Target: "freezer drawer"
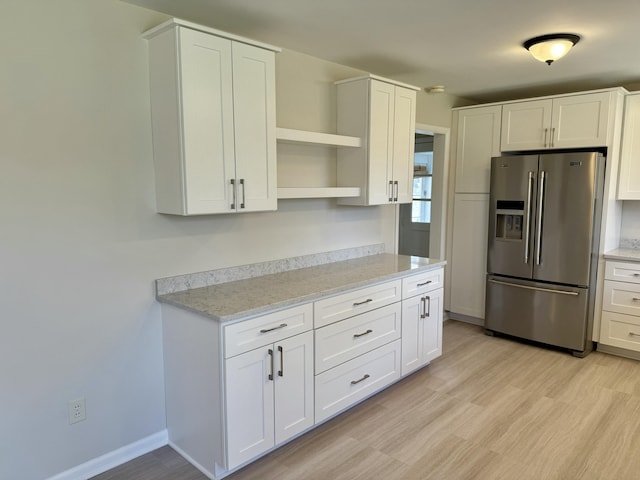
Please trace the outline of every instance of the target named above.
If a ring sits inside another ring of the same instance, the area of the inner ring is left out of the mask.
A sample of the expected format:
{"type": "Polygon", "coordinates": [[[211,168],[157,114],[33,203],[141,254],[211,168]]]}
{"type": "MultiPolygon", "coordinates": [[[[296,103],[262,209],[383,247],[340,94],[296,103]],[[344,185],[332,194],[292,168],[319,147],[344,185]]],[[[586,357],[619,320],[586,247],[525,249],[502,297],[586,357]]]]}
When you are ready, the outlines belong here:
{"type": "Polygon", "coordinates": [[[569,349],[579,352],[591,349],[591,345],[587,346],[588,288],[558,286],[546,283],[518,280],[488,274],[486,288],[485,329],[492,331],[569,349]]]}

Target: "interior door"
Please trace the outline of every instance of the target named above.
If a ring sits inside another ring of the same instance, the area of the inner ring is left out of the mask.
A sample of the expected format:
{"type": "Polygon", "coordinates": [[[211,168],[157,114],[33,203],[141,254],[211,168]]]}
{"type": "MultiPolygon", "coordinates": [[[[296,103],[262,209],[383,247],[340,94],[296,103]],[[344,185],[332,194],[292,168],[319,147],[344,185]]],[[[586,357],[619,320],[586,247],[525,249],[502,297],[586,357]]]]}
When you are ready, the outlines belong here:
{"type": "Polygon", "coordinates": [[[522,278],[531,278],[533,270],[532,249],[533,220],[535,209],[536,181],[538,166],[538,155],[517,155],[519,156],[492,157],[491,168],[490,203],[487,271],[491,273],[522,278]]]}
{"type": "Polygon", "coordinates": [[[571,285],[588,286],[589,278],[595,205],[596,181],[598,154],[591,152],[541,154],[538,173],[539,193],[537,201],[534,264],[534,279],[571,285]]]}

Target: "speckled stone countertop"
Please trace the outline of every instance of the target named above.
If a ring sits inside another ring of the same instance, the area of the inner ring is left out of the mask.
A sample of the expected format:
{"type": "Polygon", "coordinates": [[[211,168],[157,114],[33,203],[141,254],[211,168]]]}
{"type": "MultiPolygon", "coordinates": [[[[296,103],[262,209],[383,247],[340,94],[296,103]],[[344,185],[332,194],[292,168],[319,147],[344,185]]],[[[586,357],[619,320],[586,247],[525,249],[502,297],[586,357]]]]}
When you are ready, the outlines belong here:
{"type": "Polygon", "coordinates": [[[630,248],[619,248],[605,253],[604,256],[605,259],[610,260],[625,261],[640,262],[640,249],[630,248]]]}
{"type": "Polygon", "coordinates": [[[369,285],[402,277],[407,275],[437,268],[446,264],[443,260],[388,254],[378,254],[343,261],[223,283],[157,296],[158,301],[169,304],[201,314],[221,322],[226,322],[262,314],[300,304],[311,302],[323,297],[333,295],[369,285]]]}

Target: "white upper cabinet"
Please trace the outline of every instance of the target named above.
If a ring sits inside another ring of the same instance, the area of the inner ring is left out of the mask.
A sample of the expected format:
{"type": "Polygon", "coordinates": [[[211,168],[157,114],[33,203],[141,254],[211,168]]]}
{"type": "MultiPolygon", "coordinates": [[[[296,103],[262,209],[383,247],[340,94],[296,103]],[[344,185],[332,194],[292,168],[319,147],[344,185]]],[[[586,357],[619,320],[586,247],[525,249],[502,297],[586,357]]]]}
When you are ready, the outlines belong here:
{"type": "Polygon", "coordinates": [[[384,79],[373,75],[337,82],[337,97],[338,101],[337,130],[339,134],[363,138],[362,146],[358,148],[342,148],[338,150],[337,180],[339,186],[359,187],[361,192],[359,197],[339,199],[338,203],[352,205],[377,205],[393,203],[408,203],[412,202],[413,178],[413,163],[415,134],[416,92],[418,88],[384,79]]]}
{"type": "Polygon", "coordinates": [[[488,193],[490,180],[490,163],[491,157],[500,155],[500,127],[502,106],[489,106],[458,110],[456,153],[456,160],[455,164],[456,172],[455,193],[488,193]]]}
{"type": "Polygon", "coordinates": [[[575,95],[562,96],[551,99],[535,100],[503,104],[502,110],[502,122],[501,151],[517,151],[560,148],[599,147],[608,145],[610,104],[613,93],[608,91],[575,95]]]}
{"type": "Polygon", "coordinates": [[[617,193],[618,199],[625,200],[640,200],[640,93],[626,96],[625,103],[625,110],[623,123],[622,144],[618,188],[617,193]]]}
{"type": "Polygon", "coordinates": [[[179,20],[173,19],[147,32],[144,36],[149,40],[150,84],[157,209],[161,213],[191,215],[269,210],[277,209],[276,136],[275,113],[275,53],[278,49],[179,20]]]}

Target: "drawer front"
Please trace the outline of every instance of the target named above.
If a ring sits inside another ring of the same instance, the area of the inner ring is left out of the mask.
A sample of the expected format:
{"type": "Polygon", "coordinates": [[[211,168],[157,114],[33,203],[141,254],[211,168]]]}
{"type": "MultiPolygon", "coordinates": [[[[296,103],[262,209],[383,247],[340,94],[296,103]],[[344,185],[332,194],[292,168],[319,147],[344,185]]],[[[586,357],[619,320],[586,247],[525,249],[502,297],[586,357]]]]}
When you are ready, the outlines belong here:
{"type": "Polygon", "coordinates": [[[604,287],[603,310],[631,315],[636,315],[640,316],[640,284],[620,282],[605,280],[604,287]]]}
{"type": "Polygon", "coordinates": [[[640,263],[624,262],[618,262],[606,261],[605,274],[605,279],[626,282],[636,283],[640,284],[640,263]]]}
{"type": "Polygon", "coordinates": [[[400,378],[400,339],[338,366],[315,377],[315,417],[316,423],[334,415],[390,384],[400,378]]]}
{"type": "Polygon", "coordinates": [[[630,350],[640,351],[640,318],[634,316],[604,311],[602,315],[600,337],[600,343],[630,350]]]}
{"type": "Polygon", "coordinates": [[[405,299],[444,287],[444,269],[441,267],[423,273],[407,277],[402,280],[402,298],[405,299]]]}
{"type": "Polygon", "coordinates": [[[401,280],[394,281],[368,287],[320,300],[314,303],[314,320],[316,328],[324,326],[346,318],[378,308],[401,300],[401,280]]]}
{"type": "Polygon", "coordinates": [[[292,336],[313,329],[313,307],[310,303],[300,306],[235,323],[224,327],[224,337],[225,359],[292,336]]]}
{"type": "Polygon", "coordinates": [[[316,374],[320,373],[399,338],[401,330],[401,302],[393,304],[325,326],[316,330],[315,335],[315,370],[316,374]]]}

